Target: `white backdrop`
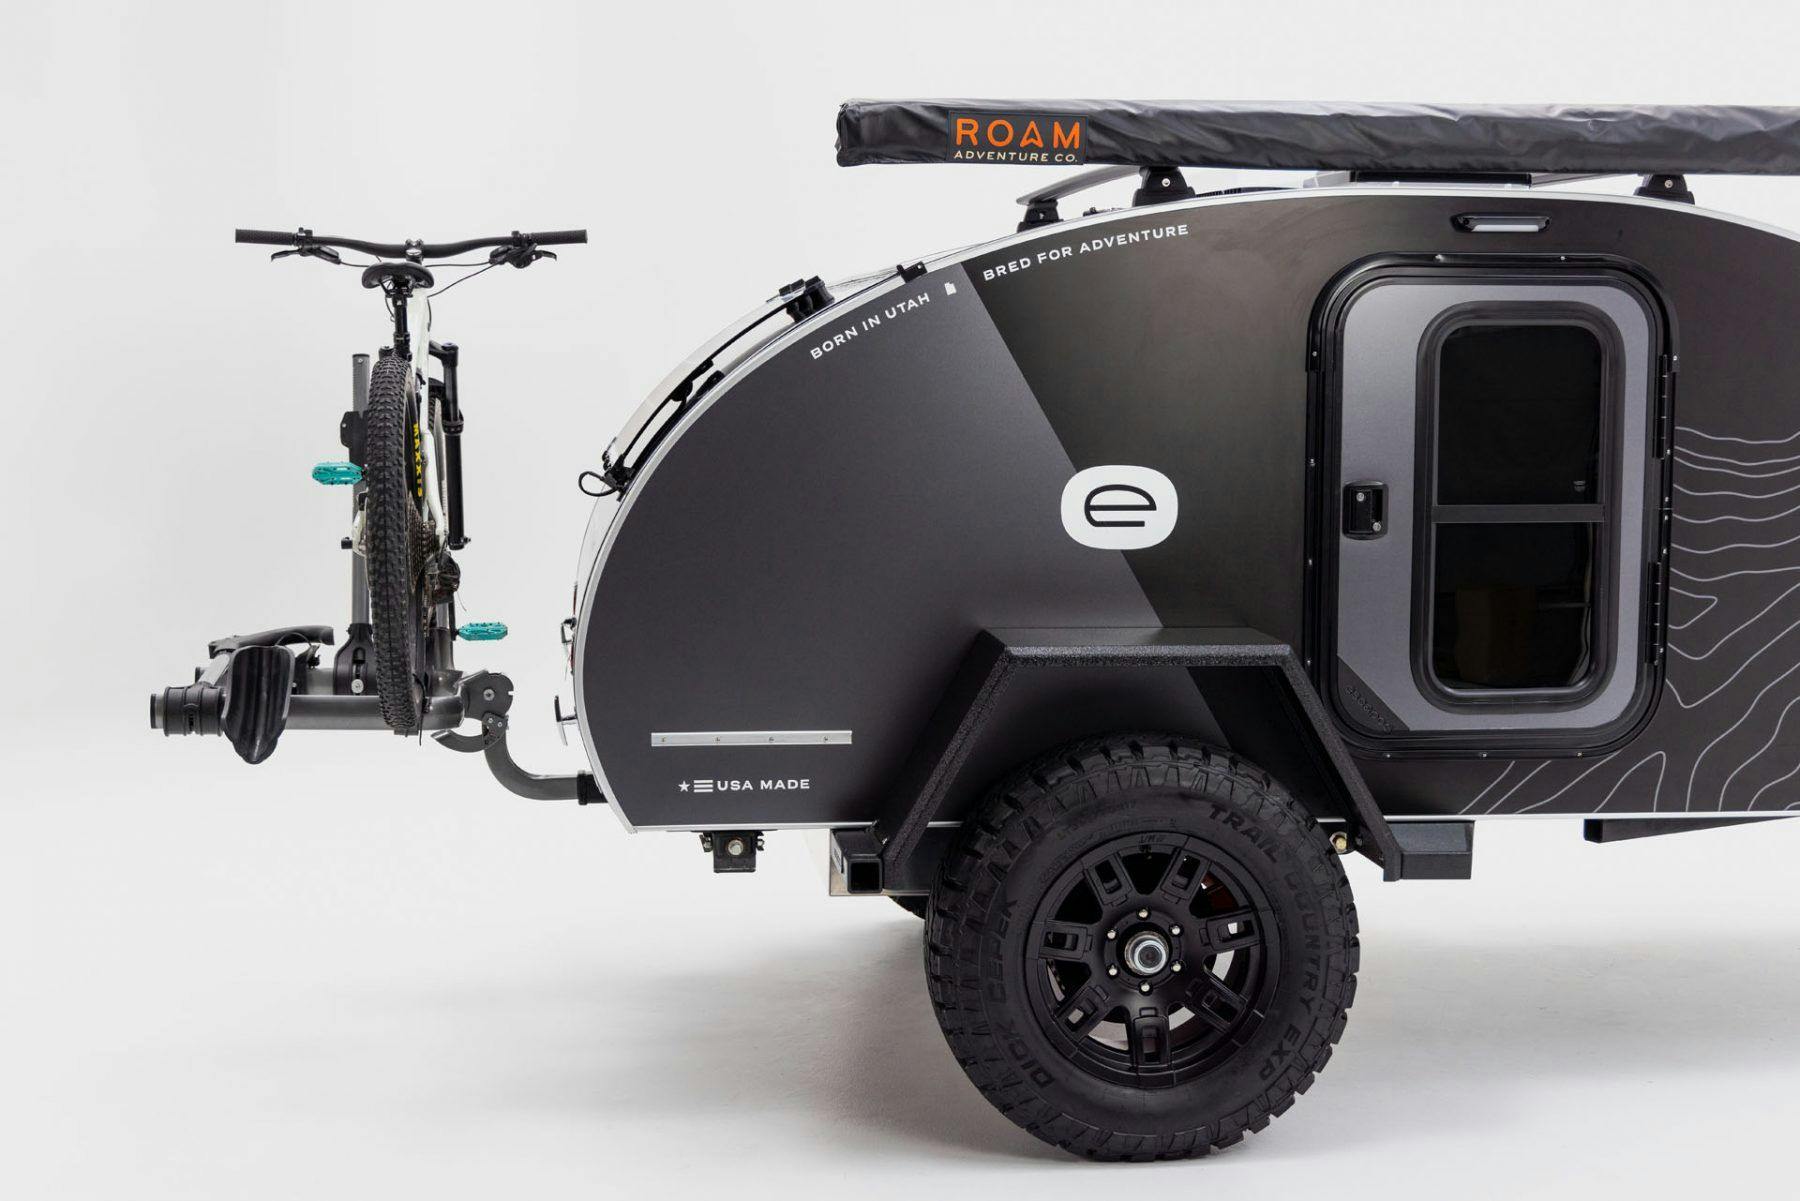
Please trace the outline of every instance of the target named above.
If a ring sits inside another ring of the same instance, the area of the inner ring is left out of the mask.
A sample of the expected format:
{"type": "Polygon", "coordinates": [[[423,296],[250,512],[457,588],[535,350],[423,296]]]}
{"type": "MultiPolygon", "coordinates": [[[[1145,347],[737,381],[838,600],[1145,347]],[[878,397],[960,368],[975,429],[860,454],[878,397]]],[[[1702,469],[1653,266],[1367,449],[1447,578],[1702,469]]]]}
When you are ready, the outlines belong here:
{"type": "MultiPolygon", "coordinates": [[[[351,273],[231,244],[235,224],[396,238],[587,225],[594,240],[526,273],[495,270],[437,305],[439,335],[465,344],[471,548],[463,557],[470,615],[507,621],[512,638],[465,655],[518,681],[517,750],[538,770],[575,768],[547,717],[586,502],[574,485],[642,394],[699,339],[785,281],[887,264],[1006,231],[1031,168],[835,168],[835,104],[849,96],[938,95],[1797,103],[1795,10],[1772,5],[1206,4],[662,4],[92,3],[0,15],[0,307],[8,547],[0,602],[8,664],[0,717],[0,1194],[32,1198],[584,1195],[650,1187],[756,1192],[1030,1187],[1070,1195],[1109,1185],[1017,1132],[973,1094],[939,1040],[919,978],[916,924],[884,903],[828,902],[797,838],[774,838],[760,876],[714,880],[688,837],[625,838],[609,815],[512,799],[467,761],[384,736],[295,735],[255,771],[217,741],[166,742],[146,729],[146,694],[185,675],[209,638],[237,629],[344,619],[343,495],[309,483],[310,464],[335,456],[352,352],[379,346],[382,311],[351,273]]],[[[1364,870],[1365,980],[1339,1059],[1288,1118],[1215,1162],[1159,1168],[1154,1187],[1515,1196],[1709,1187],[1782,1161],[1800,1050],[1800,906],[1783,883],[1800,831],[1774,826],[1604,849],[1581,846],[1573,823],[1486,825],[1474,884],[1382,886],[1364,870]]],[[[1800,228],[1800,183],[1697,179],[1701,203],[1800,228]]]]}

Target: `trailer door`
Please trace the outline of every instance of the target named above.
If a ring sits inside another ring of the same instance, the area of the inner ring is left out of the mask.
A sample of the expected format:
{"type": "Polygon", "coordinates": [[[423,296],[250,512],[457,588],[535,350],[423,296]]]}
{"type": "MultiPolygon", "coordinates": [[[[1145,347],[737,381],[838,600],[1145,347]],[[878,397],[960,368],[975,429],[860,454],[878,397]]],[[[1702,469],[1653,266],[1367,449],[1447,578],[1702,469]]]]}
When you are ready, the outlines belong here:
{"type": "Polygon", "coordinates": [[[1339,289],[1327,315],[1326,478],[1336,480],[1321,500],[1321,540],[1326,566],[1322,611],[1323,683],[1348,734],[1385,750],[1598,745],[1634,726],[1647,701],[1653,656],[1646,653],[1646,598],[1657,594],[1659,472],[1653,470],[1662,347],[1658,308],[1636,279],[1610,269],[1389,267],[1364,273],[1339,289]]]}

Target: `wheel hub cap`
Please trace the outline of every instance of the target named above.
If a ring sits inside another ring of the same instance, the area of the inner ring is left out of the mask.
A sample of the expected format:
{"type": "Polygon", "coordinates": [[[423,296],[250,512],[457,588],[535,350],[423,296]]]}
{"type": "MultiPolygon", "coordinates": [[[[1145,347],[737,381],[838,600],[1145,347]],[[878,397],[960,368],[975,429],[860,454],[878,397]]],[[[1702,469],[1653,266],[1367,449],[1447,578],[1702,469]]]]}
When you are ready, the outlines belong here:
{"type": "Polygon", "coordinates": [[[1126,943],[1123,956],[1126,967],[1139,977],[1151,977],[1156,975],[1168,965],[1170,957],[1170,946],[1161,934],[1152,931],[1143,931],[1132,936],[1126,943]]]}

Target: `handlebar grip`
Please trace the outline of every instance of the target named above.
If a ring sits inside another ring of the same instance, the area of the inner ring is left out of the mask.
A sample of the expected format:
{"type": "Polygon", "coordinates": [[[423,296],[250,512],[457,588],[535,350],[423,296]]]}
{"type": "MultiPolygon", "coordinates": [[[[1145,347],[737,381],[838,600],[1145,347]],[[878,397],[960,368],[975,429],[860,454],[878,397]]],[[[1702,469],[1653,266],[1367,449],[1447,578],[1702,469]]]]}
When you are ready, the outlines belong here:
{"type": "Polygon", "coordinates": [[[283,246],[293,246],[298,244],[297,234],[290,232],[270,231],[239,228],[235,232],[235,242],[241,244],[253,244],[283,246]]]}
{"type": "Polygon", "coordinates": [[[575,230],[552,231],[523,234],[525,241],[537,245],[582,244],[587,242],[587,230],[575,230]]]}

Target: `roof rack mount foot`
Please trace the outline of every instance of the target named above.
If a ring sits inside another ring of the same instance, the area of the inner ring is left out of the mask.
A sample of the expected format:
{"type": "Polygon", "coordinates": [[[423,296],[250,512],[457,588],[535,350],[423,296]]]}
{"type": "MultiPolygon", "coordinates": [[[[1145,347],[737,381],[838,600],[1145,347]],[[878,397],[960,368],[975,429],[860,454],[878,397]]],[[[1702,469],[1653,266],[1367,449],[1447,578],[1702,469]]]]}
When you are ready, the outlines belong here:
{"type": "Polygon", "coordinates": [[[1642,183],[1634,192],[1635,196],[1695,205],[1695,197],[1687,185],[1684,176],[1680,174],[1651,174],[1643,177],[1642,183]]]}
{"type": "Polygon", "coordinates": [[[1172,165],[1144,166],[1138,170],[1140,184],[1133,197],[1133,207],[1139,207],[1193,198],[1196,192],[1187,183],[1179,168],[1172,165]]]}

